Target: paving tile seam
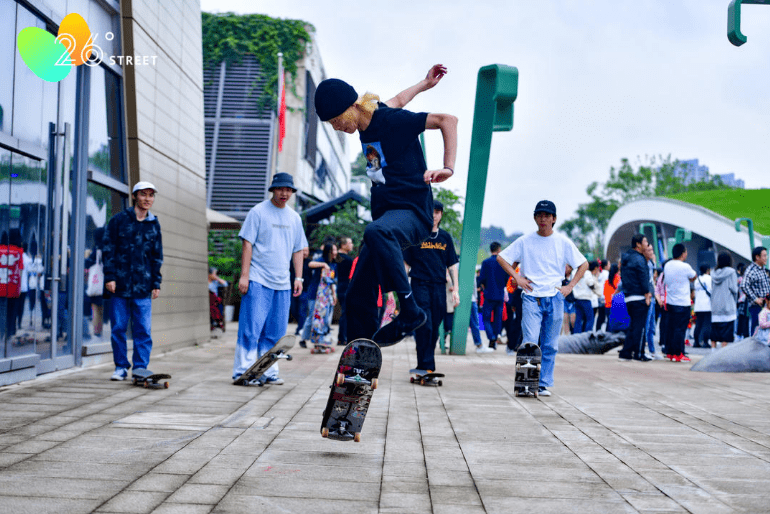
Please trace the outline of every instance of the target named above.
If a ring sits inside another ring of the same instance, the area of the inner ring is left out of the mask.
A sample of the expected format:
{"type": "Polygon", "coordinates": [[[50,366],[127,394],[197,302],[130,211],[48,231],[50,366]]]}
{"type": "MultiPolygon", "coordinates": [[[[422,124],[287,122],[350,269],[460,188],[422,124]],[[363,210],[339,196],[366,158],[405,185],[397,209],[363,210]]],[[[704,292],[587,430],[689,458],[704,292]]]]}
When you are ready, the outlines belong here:
{"type": "MultiPolygon", "coordinates": [[[[616,436],[630,444],[637,450],[643,453],[670,471],[675,473],[694,487],[708,495],[711,500],[723,505],[729,509],[731,507],[703,488],[699,485],[688,478],[683,476],[667,464],[661,461],[656,457],[648,453],[646,450],[608,426],[602,424],[599,420],[571,402],[567,398],[561,397],[561,401],[588,417],[598,426],[603,426],[616,436]]],[[[656,484],[649,479],[641,472],[635,470],[621,455],[617,455],[613,452],[608,450],[612,455],[625,465],[633,472],[656,489],[663,495],[676,503],[686,510],[690,511],[683,503],[669,495],[656,484]]],[[[580,427],[575,427],[593,442],[602,447],[602,445],[580,427]]],[[[634,398],[630,399],[646,409],[654,410],[643,402],[634,398]]],[[[576,456],[593,470],[595,468],[576,454],[576,456]]],[[[549,408],[553,408],[549,403],[549,408]]]]}
{"type": "MultiPolygon", "coordinates": [[[[764,462],[770,463],[770,458],[763,457],[729,442],[722,438],[716,437],[715,433],[721,433],[734,434],[753,443],[770,450],[770,447],[747,437],[726,430],[710,421],[698,417],[683,410],[675,405],[680,402],[673,401],[674,405],[662,400],[648,400],[632,390],[627,389],[620,386],[615,387],[625,391],[624,397],[633,401],[639,405],[647,409],[655,412],[691,430],[701,434],[720,443],[764,462]],[[700,429],[668,413],[664,410],[651,408],[651,403],[653,405],[658,404],[666,407],[676,412],[686,419],[688,418],[695,419],[714,428],[709,431],[700,429]]],[[[734,424],[733,422],[716,415],[729,424],[734,424]]],[[[735,424],[737,426],[748,429],[751,429],[742,425],[735,424]]],[[[604,386],[609,390],[613,391],[613,388],[604,386]]],[[[759,431],[759,435],[767,436],[759,431]]]]}
{"type": "MultiPolygon", "coordinates": [[[[265,446],[263,450],[256,455],[251,463],[228,488],[228,489],[222,497],[223,499],[227,495],[259,458],[270,446],[283,431],[288,423],[298,415],[302,408],[310,401],[311,395],[299,409],[295,413],[292,417],[270,440],[265,446]]],[[[201,432],[196,437],[191,438],[189,442],[180,448],[161,463],[148,470],[145,474],[154,473],[161,473],[154,470],[163,464],[184,449],[193,442],[213,430],[217,430],[223,427],[216,425],[206,430],[201,432]]],[[[301,380],[292,386],[283,390],[283,394],[273,402],[273,405],[263,413],[263,415],[268,412],[291,392],[305,380],[301,380]]],[[[98,510],[114,498],[126,491],[135,483],[143,477],[139,477],[131,482],[127,483],[125,487],[101,504],[97,506],[95,510],[98,510]]],[[[242,408],[266,391],[263,387],[262,390],[251,398],[243,402],[241,406],[233,412],[242,408]]],[[[222,455],[226,448],[235,442],[238,438],[237,437],[227,445],[220,449],[217,454],[208,459],[209,462],[218,456],[222,455]]],[[[178,487],[180,488],[187,484],[195,473],[189,475],[187,479],[178,487]]],[[[171,492],[164,498],[163,502],[171,496],[171,492]]],[[[189,389],[197,385],[197,383],[187,388],[189,389]]],[[[150,391],[145,392],[150,394],[150,391]]]]}

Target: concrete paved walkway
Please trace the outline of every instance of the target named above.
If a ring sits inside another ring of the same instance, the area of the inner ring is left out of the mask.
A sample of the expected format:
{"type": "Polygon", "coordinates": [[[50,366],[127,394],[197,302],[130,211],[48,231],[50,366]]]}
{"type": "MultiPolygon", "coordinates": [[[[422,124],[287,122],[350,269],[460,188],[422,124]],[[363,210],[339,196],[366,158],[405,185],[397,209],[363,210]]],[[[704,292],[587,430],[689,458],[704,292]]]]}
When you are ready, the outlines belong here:
{"type": "Polygon", "coordinates": [[[537,399],[513,397],[513,360],[501,349],[489,355],[437,356],[438,367],[448,375],[440,389],[409,384],[407,372],[415,363],[413,340],[383,350],[384,365],[359,444],[330,441],[319,437],[320,422],[338,354],[314,355],[295,346],[293,361],[280,364],[284,386],[237,387],[230,384],[235,332],[233,324],[226,336],[207,345],[153,357],[152,368],[175,376],[169,390],[145,390],[124,382],[109,382],[112,368],[104,366],[56,374],[0,390],[0,512],[264,513],[483,513],[526,512],[551,513],[678,512],[713,513],[770,511],[770,376],[757,374],[712,374],[689,372],[689,365],[666,362],[620,363],[615,354],[600,356],[558,355],[553,397],[537,399]]]}

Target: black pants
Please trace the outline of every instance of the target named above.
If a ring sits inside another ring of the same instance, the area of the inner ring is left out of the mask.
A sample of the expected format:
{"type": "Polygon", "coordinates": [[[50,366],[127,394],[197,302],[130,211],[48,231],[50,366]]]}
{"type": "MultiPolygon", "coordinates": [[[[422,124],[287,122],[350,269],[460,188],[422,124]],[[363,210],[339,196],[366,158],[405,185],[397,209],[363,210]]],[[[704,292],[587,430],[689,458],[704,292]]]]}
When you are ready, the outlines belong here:
{"type": "Polygon", "coordinates": [[[643,353],[643,335],[649,308],[645,300],[630,301],[626,304],[630,320],[630,324],[626,333],[626,337],[623,348],[619,355],[622,358],[628,359],[633,358],[639,358],[643,353]]]}
{"type": "Polygon", "coordinates": [[[347,308],[346,304],[347,292],[347,285],[343,288],[338,288],[337,295],[340,303],[341,313],[338,322],[338,343],[347,343],[347,308]]]}
{"type": "Polygon", "coordinates": [[[510,309],[506,329],[508,337],[507,344],[507,348],[516,352],[522,341],[522,288],[517,288],[513,293],[509,295],[509,304],[510,309]]]}
{"type": "Polygon", "coordinates": [[[711,311],[696,311],[696,325],[694,331],[694,344],[697,348],[702,343],[704,347],[710,347],[709,343],[711,339],[711,311]]]}
{"type": "Polygon", "coordinates": [[[684,306],[668,305],[667,310],[668,314],[666,344],[666,354],[675,356],[684,354],[686,332],[690,317],[690,306],[684,306]]]}
{"type": "MultiPolygon", "coordinates": [[[[606,320],[606,307],[603,305],[599,305],[597,308],[598,313],[594,327],[596,331],[599,331],[605,322],[606,320]]],[[[600,301],[603,301],[603,298],[600,298],[600,301]]]]}
{"type": "Polygon", "coordinates": [[[446,311],[446,287],[444,283],[434,283],[420,280],[412,279],[412,290],[417,304],[427,315],[427,322],[420,328],[415,331],[417,362],[417,369],[428,370],[436,370],[434,355],[439,335],[439,327],[444,319],[446,311]]]}
{"type": "Polygon", "coordinates": [[[415,213],[409,210],[391,210],[368,225],[364,234],[363,243],[354,274],[349,284],[346,301],[347,333],[349,342],[358,338],[371,338],[379,326],[377,311],[378,286],[382,287],[383,297],[387,292],[396,291],[400,296],[410,294],[411,288],[405,271],[402,249],[420,243],[430,234],[430,227],[420,221],[415,213]]]}

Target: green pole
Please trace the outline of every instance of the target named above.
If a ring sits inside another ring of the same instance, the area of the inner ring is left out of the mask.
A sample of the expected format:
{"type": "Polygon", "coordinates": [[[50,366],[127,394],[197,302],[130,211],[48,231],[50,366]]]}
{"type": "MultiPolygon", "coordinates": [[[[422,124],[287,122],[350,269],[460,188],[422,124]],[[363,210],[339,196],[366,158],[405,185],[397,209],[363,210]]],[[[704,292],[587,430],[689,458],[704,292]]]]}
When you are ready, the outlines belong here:
{"type": "Polygon", "coordinates": [[[741,4],[770,5],[770,0],[732,0],[728,7],[728,21],[727,32],[728,40],[735,46],[741,46],[747,42],[747,37],[740,31],[741,17],[741,4]]]}
{"type": "Polygon", "coordinates": [[[481,67],[478,74],[467,183],[459,268],[459,281],[460,305],[456,308],[450,348],[450,353],[460,355],[465,354],[470,315],[472,293],[475,286],[475,269],[480,239],[481,222],[490,152],[493,131],[510,131],[513,127],[514,102],[518,91],[518,68],[496,64],[481,67]]]}
{"type": "Polygon", "coordinates": [[[657,228],[654,223],[641,223],[639,226],[639,232],[646,235],[645,231],[646,227],[651,229],[651,238],[652,239],[648,238],[648,242],[653,245],[657,263],[659,265],[661,264],[660,253],[659,255],[657,228]]]}
{"type": "Polygon", "coordinates": [[[750,249],[749,252],[750,255],[755,246],[755,240],[753,226],[753,222],[751,218],[747,218],[737,218],[735,221],[735,228],[737,232],[741,232],[741,225],[744,220],[748,228],[750,249]]]}

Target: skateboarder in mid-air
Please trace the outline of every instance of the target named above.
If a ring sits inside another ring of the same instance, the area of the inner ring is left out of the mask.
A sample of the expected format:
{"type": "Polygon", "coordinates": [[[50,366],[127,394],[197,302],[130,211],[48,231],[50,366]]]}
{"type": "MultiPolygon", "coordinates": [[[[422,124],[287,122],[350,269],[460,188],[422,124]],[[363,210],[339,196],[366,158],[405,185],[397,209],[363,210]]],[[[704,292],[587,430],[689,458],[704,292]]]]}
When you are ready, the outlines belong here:
{"type": "Polygon", "coordinates": [[[435,65],[429,72],[426,78],[384,103],[375,94],[367,93],[360,98],[353,87],[340,79],[327,79],[320,83],[315,94],[315,107],[321,121],[330,122],[334,129],[352,134],[358,131],[364,154],[368,156],[367,175],[372,179],[371,204],[373,222],[366,229],[358,262],[349,286],[346,302],[348,318],[348,340],[371,338],[382,346],[392,345],[423,325],[427,319],[425,312],[417,305],[403,265],[403,249],[420,243],[431,233],[433,208],[431,184],[445,181],[452,176],[455,164],[457,140],[457,118],[448,114],[415,113],[402,109],[415,95],[436,85],[447,71],[442,65],[435,65]],[[427,129],[440,129],[444,143],[443,169],[428,171],[418,136],[427,129]],[[384,293],[394,291],[399,295],[401,311],[395,319],[378,331],[377,304],[378,284],[384,293]]]}

